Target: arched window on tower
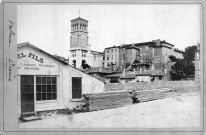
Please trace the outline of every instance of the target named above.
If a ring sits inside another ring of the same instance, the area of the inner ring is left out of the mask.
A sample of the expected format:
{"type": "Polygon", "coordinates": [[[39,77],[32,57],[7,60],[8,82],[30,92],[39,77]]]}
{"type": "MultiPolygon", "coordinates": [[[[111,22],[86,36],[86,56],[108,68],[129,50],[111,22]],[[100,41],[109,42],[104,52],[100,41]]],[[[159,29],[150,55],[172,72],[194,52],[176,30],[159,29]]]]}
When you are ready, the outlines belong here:
{"type": "Polygon", "coordinates": [[[73,65],[76,69],[76,60],[73,60],[73,65]]]}

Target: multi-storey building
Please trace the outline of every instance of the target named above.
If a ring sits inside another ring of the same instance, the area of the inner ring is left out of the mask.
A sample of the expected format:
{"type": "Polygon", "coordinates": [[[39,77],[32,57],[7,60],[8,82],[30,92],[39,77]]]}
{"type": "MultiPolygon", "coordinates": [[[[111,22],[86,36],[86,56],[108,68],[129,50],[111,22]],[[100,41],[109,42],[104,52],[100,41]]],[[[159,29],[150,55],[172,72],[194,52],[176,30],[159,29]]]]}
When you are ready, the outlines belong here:
{"type": "Polygon", "coordinates": [[[112,65],[117,66],[115,67],[119,67],[119,46],[115,46],[111,47],[105,48],[104,55],[104,67],[108,67],[112,65]]]}
{"type": "MultiPolygon", "coordinates": [[[[146,63],[150,64],[152,63],[154,65],[155,69],[160,69],[165,68],[165,64],[169,61],[169,58],[167,58],[171,55],[175,56],[177,58],[183,58],[183,52],[180,51],[176,49],[174,49],[174,45],[169,43],[165,41],[162,41],[159,39],[148,42],[146,42],[129,44],[117,46],[115,46],[115,48],[119,48],[119,64],[116,64],[124,68],[124,66],[125,68],[127,63],[131,63],[134,62],[135,59],[140,61],[142,63],[146,63]]],[[[106,51],[110,52],[112,48],[113,47],[110,47],[105,49],[105,59],[107,59],[106,56],[106,51]]],[[[104,66],[107,67],[107,65],[104,66]]]]}
{"type": "Polygon", "coordinates": [[[88,21],[80,17],[77,18],[72,20],[71,21],[71,32],[70,41],[69,60],[69,64],[73,65],[76,68],[82,68],[83,66],[83,64],[87,64],[91,66],[92,67],[102,67],[103,57],[103,53],[91,50],[91,45],[89,45],[88,38],[89,40],[88,33],[88,21]]]}
{"type": "Polygon", "coordinates": [[[140,60],[140,49],[133,45],[122,45],[121,47],[120,45],[119,58],[119,63],[120,63],[119,65],[123,68],[124,68],[129,64],[130,64],[136,60],[140,60]]]}

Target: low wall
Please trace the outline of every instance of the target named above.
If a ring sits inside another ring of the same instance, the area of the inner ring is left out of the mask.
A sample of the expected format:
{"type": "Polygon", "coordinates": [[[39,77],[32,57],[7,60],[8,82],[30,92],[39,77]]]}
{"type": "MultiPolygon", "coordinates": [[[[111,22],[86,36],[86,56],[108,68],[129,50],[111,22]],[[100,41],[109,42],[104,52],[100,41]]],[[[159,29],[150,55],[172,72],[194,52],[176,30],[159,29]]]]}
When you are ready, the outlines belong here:
{"type": "Polygon", "coordinates": [[[200,89],[200,87],[198,86],[200,86],[198,81],[157,81],[155,82],[134,82],[122,84],[121,83],[115,84],[109,83],[111,84],[106,84],[105,87],[105,91],[109,91],[122,90],[148,90],[162,88],[174,88],[172,89],[181,88],[185,88],[185,89],[189,88],[200,89]]]}

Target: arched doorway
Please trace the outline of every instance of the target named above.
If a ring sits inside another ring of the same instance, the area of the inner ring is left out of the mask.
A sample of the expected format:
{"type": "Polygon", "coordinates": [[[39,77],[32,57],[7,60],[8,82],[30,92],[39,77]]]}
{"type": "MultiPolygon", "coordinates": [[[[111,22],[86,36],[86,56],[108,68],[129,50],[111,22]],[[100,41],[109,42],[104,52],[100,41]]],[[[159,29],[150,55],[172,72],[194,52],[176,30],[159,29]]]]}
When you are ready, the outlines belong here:
{"type": "Polygon", "coordinates": [[[86,63],[86,60],[82,60],[82,65],[80,66],[84,67],[86,63]]]}
{"type": "Polygon", "coordinates": [[[76,60],[73,60],[73,65],[76,69],[76,60]]]}

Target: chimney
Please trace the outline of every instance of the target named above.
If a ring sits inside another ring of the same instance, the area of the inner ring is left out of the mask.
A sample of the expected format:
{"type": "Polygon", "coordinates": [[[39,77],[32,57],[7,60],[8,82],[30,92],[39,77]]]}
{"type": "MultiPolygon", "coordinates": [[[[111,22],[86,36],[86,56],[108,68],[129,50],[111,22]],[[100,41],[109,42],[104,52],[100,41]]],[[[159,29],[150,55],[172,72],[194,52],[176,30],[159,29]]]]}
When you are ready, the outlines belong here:
{"type": "Polygon", "coordinates": [[[69,56],[67,60],[66,58],[66,61],[69,65],[69,56]]]}
{"type": "Polygon", "coordinates": [[[142,68],[140,66],[140,73],[142,73],[142,68]]]}
{"type": "Polygon", "coordinates": [[[156,46],[160,46],[161,41],[159,40],[161,39],[157,39],[156,42],[156,46]]]}
{"type": "Polygon", "coordinates": [[[125,76],[125,68],[123,71],[123,75],[121,76],[125,76]]]}

